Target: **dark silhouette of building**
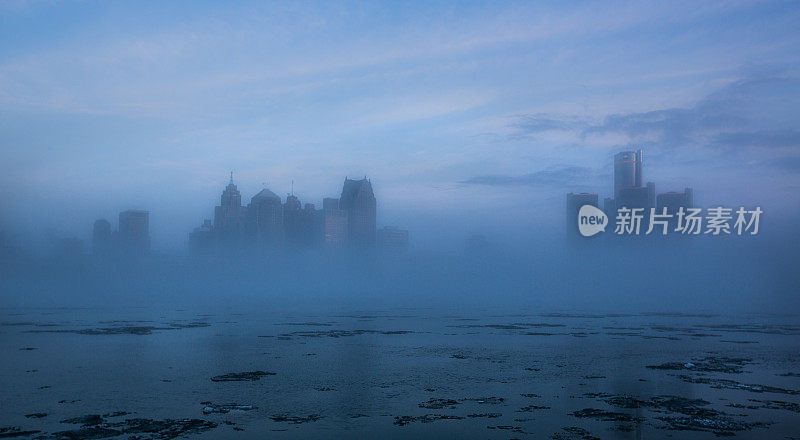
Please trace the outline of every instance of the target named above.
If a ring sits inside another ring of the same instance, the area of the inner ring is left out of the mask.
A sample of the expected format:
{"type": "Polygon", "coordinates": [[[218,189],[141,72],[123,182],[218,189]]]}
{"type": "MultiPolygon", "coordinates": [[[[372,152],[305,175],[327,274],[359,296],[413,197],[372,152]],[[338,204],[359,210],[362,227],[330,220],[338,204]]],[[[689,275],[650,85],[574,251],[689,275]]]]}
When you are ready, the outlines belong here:
{"type": "Polygon", "coordinates": [[[119,226],[118,241],[122,251],[126,254],[141,254],[149,252],[150,248],[149,225],[149,212],[141,210],[128,210],[119,213],[119,226]]]}
{"type": "Polygon", "coordinates": [[[650,197],[648,187],[627,187],[620,189],[619,196],[616,200],[616,205],[618,209],[623,207],[631,209],[636,208],[641,208],[649,213],[650,203],[650,197]]]}
{"type": "Polygon", "coordinates": [[[272,190],[264,189],[253,197],[247,206],[242,206],[241,195],[233,181],[231,172],[231,179],[220,197],[220,205],[215,207],[213,223],[207,222],[189,234],[191,252],[203,253],[209,250],[216,251],[224,250],[286,248],[311,248],[315,246],[336,247],[348,246],[367,250],[376,246],[376,202],[370,181],[366,179],[358,180],[345,179],[341,199],[327,198],[323,200],[323,208],[318,211],[313,203],[302,204],[299,198],[292,192],[288,194],[284,203],[272,190]]]}
{"type": "Polygon", "coordinates": [[[574,240],[583,238],[580,234],[578,226],[578,214],[581,207],[587,204],[598,208],[598,195],[590,193],[568,193],[566,200],[566,215],[567,237],[574,240]]]}
{"type": "Polygon", "coordinates": [[[286,244],[290,247],[298,247],[303,240],[302,238],[304,231],[302,205],[298,197],[297,197],[292,194],[288,194],[284,206],[284,214],[283,221],[286,237],[286,244]]]}
{"type": "Polygon", "coordinates": [[[313,247],[321,242],[321,238],[320,231],[318,227],[319,223],[318,218],[321,214],[318,210],[315,209],[315,205],[311,203],[305,203],[302,211],[301,218],[301,235],[300,244],[304,247],[313,247]]]}
{"type": "Polygon", "coordinates": [[[378,231],[377,239],[378,247],[383,253],[402,253],[409,249],[409,231],[390,226],[387,226],[378,231]]]}
{"type": "Polygon", "coordinates": [[[333,248],[339,248],[347,245],[348,221],[348,213],[339,208],[339,199],[333,198],[324,198],[322,214],[323,220],[323,242],[326,247],[333,248]]]}
{"type": "Polygon", "coordinates": [[[194,229],[194,231],[189,234],[189,248],[191,253],[196,254],[209,254],[213,252],[214,248],[214,244],[213,225],[211,219],[206,219],[201,226],[194,229]]]}
{"type": "MultiPolygon", "coordinates": [[[[650,212],[650,208],[653,207],[651,200],[651,188],[645,187],[630,187],[626,188],[621,188],[616,203],[617,209],[626,208],[633,210],[638,209],[642,211],[632,211],[631,215],[641,216],[639,234],[634,233],[630,235],[644,235],[649,226],[650,212]]],[[[610,221],[616,222],[616,217],[610,221]]]]}
{"type": "Polygon", "coordinates": [[[665,207],[667,214],[673,216],[668,219],[668,226],[671,234],[677,226],[677,219],[676,215],[681,208],[683,208],[685,212],[687,208],[693,208],[693,190],[690,188],[685,188],[684,192],[670,192],[658,194],[656,203],[657,213],[662,214],[665,207]]]}
{"type": "Polygon", "coordinates": [[[283,244],[284,236],[284,208],[279,197],[273,192],[265,188],[252,197],[246,211],[247,215],[246,227],[247,237],[249,242],[258,249],[263,250],[269,248],[276,248],[283,244]]]}
{"type": "Polygon", "coordinates": [[[345,179],[339,203],[339,208],[347,212],[348,232],[348,243],[353,247],[365,249],[374,247],[376,242],[376,201],[370,181],[366,177],[360,180],[345,179]]]}
{"type": "Polygon", "coordinates": [[[216,240],[224,247],[240,246],[244,235],[245,225],[246,208],[241,205],[241,195],[233,181],[233,173],[231,172],[230,181],[223,192],[220,199],[220,205],[215,207],[214,222],[214,232],[216,240]]]}
{"type": "Polygon", "coordinates": [[[643,161],[642,159],[643,153],[641,149],[636,151],[628,151],[615,154],[614,159],[614,198],[618,198],[621,188],[642,187],[642,169],[643,161]]]}
{"type": "Polygon", "coordinates": [[[93,223],[92,238],[92,250],[95,255],[106,256],[112,252],[113,248],[113,234],[110,222],[104,219],[98,219],[93,223]]]}

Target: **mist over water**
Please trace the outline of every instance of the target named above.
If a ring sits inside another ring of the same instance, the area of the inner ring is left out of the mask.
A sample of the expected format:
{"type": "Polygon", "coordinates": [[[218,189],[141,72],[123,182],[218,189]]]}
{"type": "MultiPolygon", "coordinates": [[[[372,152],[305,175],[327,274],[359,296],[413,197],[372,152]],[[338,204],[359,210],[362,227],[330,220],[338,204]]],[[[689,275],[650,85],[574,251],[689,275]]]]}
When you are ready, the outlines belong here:
{"type": "Polygon", "coordinates": [[[0,0],[0,437],[38,440],[301,439],[315,438],[624,440],[628,439],[800,439],[800,58],[800,2],[299,2],[54,2],[0,0]],[[637,212],[644,214],[642,233],[623,232],[637,212]],[[704,221],[695,235],[686,225],[695,213],[704,221]],[[648,225],[667,225],[670,234],[644,233],[648,225]],[[725,218],[730,232],[708,233],[725,218]]]}
{"type": "Polygon", "coordinates": [[[797,309],[800,278],[795,268],[799,260],[797,230],[765,220],[761,235],[677,237],[673,236],[628,237],[621,239],[603,234],[574,244],[558,233],[514,245],[490,243],[484,248],[472,249],[466,245],[441,251],[414,249],[396,255],[354,250],[289,250],[270,253],[196,256],[167,254],[133,257],[98,257],[87,253],[43,258],[16,256],[4,260],[2,283],[3,301],[7,306],[84,306],[151,305],[205,307],[263,305],[300,308],[425,306],[450,309],[494,307],[611,312],[672,311],[753,312],[785,312],[797,309]]]}

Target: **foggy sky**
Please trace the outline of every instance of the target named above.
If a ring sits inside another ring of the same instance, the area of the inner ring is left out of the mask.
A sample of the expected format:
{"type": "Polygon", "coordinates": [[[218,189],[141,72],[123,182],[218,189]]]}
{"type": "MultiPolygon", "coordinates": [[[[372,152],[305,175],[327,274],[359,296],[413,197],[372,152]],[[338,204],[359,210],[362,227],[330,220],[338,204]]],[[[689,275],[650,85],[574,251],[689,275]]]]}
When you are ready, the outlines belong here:
{"type": "Polygon", "coordinates": [[[338,197],[344,177],[371,177],[378,202],[378,224],[410,228],[415,243],[454,243],[470,233],[497,230],[525,236],[554,231],[563,236],[563,195],[571,190],[611,195],[611,154],[630,148],[645,149],[644,180],[655,180],[657,192],[694,187],[698,205],[762,205],[767,216],[789,216],[800,204],[800,40],[800,4],[789,2],[622,2],[618,4],[501,2],[484,4],[438,3],[253,3],[63,2],[13,0],[0,3],[0,227],[23,240],[35,240],[49,230],[88,239],[93,220],[107,217],[115,226],[118,211],[134,208],[151,210],[151,233],[155,250],[183,252],[189,231],[211,215],[231,169],[245,202],[264,186],[283,196],[293,188],[302,201],[320,204],[322,197],[338,197]]]}

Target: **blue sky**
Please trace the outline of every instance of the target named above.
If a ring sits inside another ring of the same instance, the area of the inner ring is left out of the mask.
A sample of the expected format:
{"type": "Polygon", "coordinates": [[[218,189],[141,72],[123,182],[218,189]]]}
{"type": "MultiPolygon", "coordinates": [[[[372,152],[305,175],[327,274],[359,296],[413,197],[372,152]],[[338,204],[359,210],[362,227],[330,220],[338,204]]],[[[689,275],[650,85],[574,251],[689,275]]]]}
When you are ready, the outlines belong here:
{"type": "Polygon", "coordinates": [[[136,207],[150,210],[154,247],[166,250],[182,250],[188,232],[211,214],[231,169],[246,200],[264,185],[283,195],[293,186],[303,202],[319,203],[324,196],[337,196],[345,176],[370,176],[379,200],[379,223],[408,227],[418,239],[460,240],[470,232],[547,230],[561,228],[565,192],[589,190],[608,197],[611,185],[611,154],[634,147],[645,148],[645,179],[655,181],[658,192],[694,186],[699,204],[761,205],[778,215],[798,207],[800,195],[800,2],[362,2],[279,3],[249,2],[66,2],[0,1],[0,225],[20,236],[37,237],[48,231],[88,238],[92,220],[103,216],[115,223],[118,210],[136,207]]]}

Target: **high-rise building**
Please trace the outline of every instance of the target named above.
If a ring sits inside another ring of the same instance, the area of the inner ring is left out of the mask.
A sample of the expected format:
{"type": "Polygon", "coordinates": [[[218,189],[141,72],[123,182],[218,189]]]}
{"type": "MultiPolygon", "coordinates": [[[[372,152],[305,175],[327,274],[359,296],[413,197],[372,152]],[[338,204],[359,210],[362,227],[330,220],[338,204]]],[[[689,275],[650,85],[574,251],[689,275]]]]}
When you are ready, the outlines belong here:
{"type": "Polygon", "coordinates": [[[643,163],[642,156],[642,149],[635,151],[628,151],[615,154],[614,159],[614,198],[618,198],[621,188],[642,187],[642,167],[643,163]]]}
{"type": "Polygon", "coordinates": [[[571,239],[576,239],[581,237],[578,227],[578,214],[581,207],[587,204],[598,208],[598,195],[589,193],[568,193],[566,200],[566,215],[567,237],[571,239]]]}
{"type": "Polygon", "coordinates": [[[282,244],[284,239],[284,208],[278,195],[268,189],[264,188],[258,193],[252,197],[246,211],[246,226],[245,226],[248,242],[258,249],[276,248],[282,244]]]}
{"type": "Polygon", "coordinates": [[[124,252],[130,254],[139,254],[148,252],[150,248],[149,225],[149,212],[141,210],[129,210],[119,213],[119,244],[124,252]]]}
{"type": "Polygon", "coordinates": [[[642,208],[649,213],[650,201],[649,191],[647,187],[626,187],[620,189],[619,194],[616,200],[616,205],[618,209],[623,207],[631,209],[638,208],[642,208]]]}
{"type": "Polygon", "coordinates": [[[200,227],[195,228],[189,235],[189,249],[192,254],[209,254],[213,252],[214,246],[213,225],[211,219],[205,219],[200,227]]]}
{"type": "Polygon", "coordinates": [[[112,250],[113,243],[112,242],[113,239],[111,225],[106,219],[99,219],[94,222],[92,234],[92,245],[93,253],[97,255],[108,255],[112,250]]]}
{"type": "Polygon", "coordinates": [[[674,217],[681,208],[685,209],[693,208],[693,190],[690,188],[685,188],[684,192],[670,192],[658,194],[657,198],[656,207],[659,214],[663,213],[663,209],[667,208],[667,214],[672,216],[668,221],[669,231],[672,232],[677,226],[677,217],[674,217]]]}
{"type": "Polygon", "coordinates": [[[298,198],[292,194],[288,194],[284,205],[283,216],[283,220],[286,240],[286,244],[291,247],[295,247],[299,246],[302,240],[303,226],[302,204],[298,198]]]}
{"type": "Polygon", "coordinates": [[[353,180],[346,178],[343,187],[339,204],[339,208],[347,212],[348,224],[348,241],[351,246],[358,248],[374,248],[376,240],[376,201],[370,181],[365,178],[361,180],[353,180]]]}
{"type": "MultiPolygon", "coordinates": [[[[650,215],[650,208],[654,206],[651,203],[651,188],[645,187],[627,187],[620,189],[619,196],[616,200],[616,205],[617,209],[623,208],[627,208],[632,210],[641,208],[641,211],[635,211],[636,216],[641,216],[639,234],[632,235],[642,235],[648,230],[650,215]]],[[[632,219],[634,214],[632,211],[631,215],[632,219]]]]}
{"type": "Polygon", "coordinates": [[[347,243],[348,223],[348,219],[347,212],[339,208],[339,199],[331,198],[325,198],[323,201],[323,223],[324,243],[326,247],[335,248],[343,247],[347,243]]]}
{"type": "Polygon", "coordinates": [[[407,250],[409,245],[409,232],[406,230],[400,229],[396,227],[387,226],[378,231],[377,240],[378,246],[381,251],[385,253],[401,253],[407,250]]]}
{"type": "Polygon", "coordinates": [[[241,205],[241,195],[233,181],[233,173],[231,173],[230,181],[223,192],[220,199],[220,205],[215,207],[214,222],[214,232],[217,240],[225,246],[237,245],[241,243],[244,234],[245,226],[246,208],[241,205]]]}
{"type": "Polygon", "coordinates": [[[320,237],[319,228],[320,222],[317,220],[321,213],[315,209],[315,205],[311,203],[305,203],[301,215],[301,227],[300,244],[304,247],[312,247],[320,242],[320,237]]]}

